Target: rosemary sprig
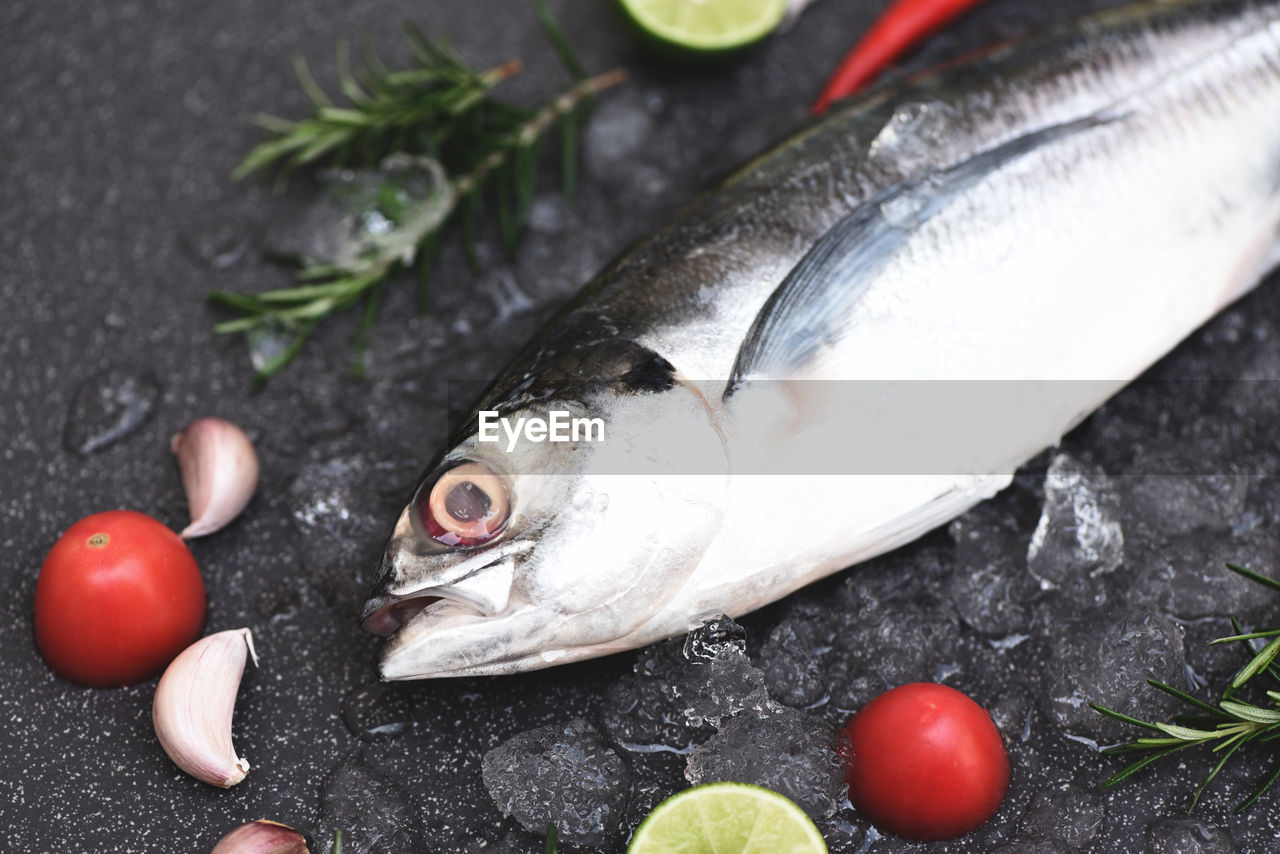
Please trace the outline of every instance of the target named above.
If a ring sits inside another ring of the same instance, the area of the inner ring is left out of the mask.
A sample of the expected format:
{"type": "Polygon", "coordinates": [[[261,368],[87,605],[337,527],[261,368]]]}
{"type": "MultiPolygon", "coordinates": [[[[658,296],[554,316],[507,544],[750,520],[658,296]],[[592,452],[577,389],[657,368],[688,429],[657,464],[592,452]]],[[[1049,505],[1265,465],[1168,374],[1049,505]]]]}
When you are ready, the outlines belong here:
{"type": "MultiPolygon", "coordinates": [[[[1240,643],[1249,658],[1223,691],[1217,704],[1211,704],[1157,680],[1148,680],[1149,684],[1192,707],[1195,711],[1176,716],[1168,723],[1144,721],[1095,704],[1090,704],[1094,710],[1108,717],[1151,731],[1156,734],[1105,749],[1104,755],[1141,755],[1103,783],[1104,788],[1117,785],[1162,758],[1191,747],[1206,746],[1220,756],[1195,789],[1188,813],[1194,809],[1208,785],[1234,755],[1248,744],[1261,744],[1280,738],[1280,691],[1266,690],[1267,704],[1259,705],[1237,699],[1237,693],[1263,674],[1280,685],[1280,670],[1274,662],[1280,652],[1280,629],[1245,633],[1237,620],[1232,619],[1233,635],[1213,640],[1213,644],[1240,643]],[[1267,639],[1268,643],[1257,650],[1252,641],[1267,639]]],[[[1260,782],[1253,792],[1235,808],[1237,813],[1247,810],[1280,779],[1280,757],[1276,757],[1275,766],[1260,782]]],[[[1237,565],[1227,564],[1227,568],[1253,581],[1280,592],[1280,582],[1237,565]]]]}
{"type": "Polygon", "coordinates": [[[274,137],[257,145],[231,173],[234,180],[277,167],[283,176],[296,167],[307,165],[375,165],[384,157],[396,151],[427,152],[438,150],[461,128],[459,120],[482,103],[491,89],[520,70],[519,62],[511,62],[485,72],[472,71],[445,43],[433,43],[424,37],[413,24],[403,26],[403,37],[419,67],[392,72],[365,42],[363,49],[365,68],[363,85],[351,68],[349,43],[340,40],[337,51],[338,85],[351,106],[337,107],[315,80],[304,57],[293,58],[294,74],[317,111],[312,117],[294,122],[265,114],[255,119],[257,124],[274,137]]]}
{"type": "Polygon", "coordinates": [[[534,193],[541,146],[556,128],[560,129],[563,191],[572,196],[576,182],[577,136],[595,95],[626,78],[620,70],[588,78],[563,34],[541,0],[530,0],[539,23],[574,82],[538,108],[526,108],[495,99],[490,90],[521,69],[517,61],[483,72],[470,69],[445,42],[432,42],[410,25],[403,32],[415,67],[394,72],[365,44],[360,71],[353,71],[347,43],[339,43],[337,61],[338,84],[347,103],[340,107],[319,87],[303,59],[293,62],[300,84],[315,106],[315,115],[295,122],[265,115],[257,122],[273,136],[255,147],[233,172],[235,178],[273,170],[282,178],[298,167],[376,168],[393,157],[412,158],[442,172],[429,215],[392,217],[393,239],[367,246],[354,258],[307,260],[297,274],[298,286],[254,294],[214,291],[209,299],[239,315],[214,326],[217,333],[283,332],[290,342],[279,354],[258,368],[257,385],[284,368],[301,350],[316,325],[325,318],[357,306],[364,307],[352,342],[357,368],[387,280],[402,269],[418,266],[418,308],[424,312],[429,306],[429,268],[438,255],[442,230],[457,222],[469,262],[476,268],[476,220],[483,198],[495,198],[499,232],[507,252],[512,253],[525,226],[534,193]]]}

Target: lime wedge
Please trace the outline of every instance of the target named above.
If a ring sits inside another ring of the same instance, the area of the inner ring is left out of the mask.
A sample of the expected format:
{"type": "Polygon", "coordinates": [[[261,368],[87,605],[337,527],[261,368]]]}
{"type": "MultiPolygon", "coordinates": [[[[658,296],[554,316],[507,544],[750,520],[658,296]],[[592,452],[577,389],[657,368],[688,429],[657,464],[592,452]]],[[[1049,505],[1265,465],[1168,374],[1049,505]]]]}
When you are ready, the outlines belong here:
{"type": "Polygon", "coordinates": [[[660,803],[638,827],[627,849],[627,854],[827,854],[826,843],[808,816],[790,800],[765,788],[746,784],[725,782],[700,785],[681,792],[660,803]]]}
{"type": "Polygon", "coordinates": [[[687,54],[709,55],[734,51],[759,41],[773,31],[781,21],[786,10],[787,0],[618,0],[633,24],[649,37],[661,44],[687,54]]]}

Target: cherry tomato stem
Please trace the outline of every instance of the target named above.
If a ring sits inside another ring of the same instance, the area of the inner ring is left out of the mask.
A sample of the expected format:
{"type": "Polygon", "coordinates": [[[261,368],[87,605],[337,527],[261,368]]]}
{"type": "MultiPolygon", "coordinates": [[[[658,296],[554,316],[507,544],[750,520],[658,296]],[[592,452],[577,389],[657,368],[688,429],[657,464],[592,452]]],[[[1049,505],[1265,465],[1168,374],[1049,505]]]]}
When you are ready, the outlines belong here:
{"type": "Polygon", "coordinates": [[[874,78],[883,68],[919,41],[983,0],[896,0],[881,15],[858,43],[848,52],[829,79],[811,110],[816,115],[822,115],[834,101],[854,94],[874,78]]]}

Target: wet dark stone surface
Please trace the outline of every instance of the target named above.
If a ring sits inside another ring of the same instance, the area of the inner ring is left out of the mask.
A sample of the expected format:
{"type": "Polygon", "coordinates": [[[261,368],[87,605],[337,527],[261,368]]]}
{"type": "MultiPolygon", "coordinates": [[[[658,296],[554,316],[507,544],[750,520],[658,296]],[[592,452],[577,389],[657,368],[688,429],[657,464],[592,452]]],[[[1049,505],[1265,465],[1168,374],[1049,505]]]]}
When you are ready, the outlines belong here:
{"type": "MultiPolygon", "coordinates": [[[[508,94],[527,101],[564,80],[523,5],[505,0],[75,3],[60,0],[0,2],[0,297],[8,312],[0,330],[0,510],[6,559],[0,572],[0,824],[4,851],[207,851],[229,828],[261,815],[299,827],[319,852],[343,829],[350,851],[537,851],[542,841],[499,810],[482,781],[482,757],[522,733],[586,719],[629,771],[618,831],[600,850],[621,851],[626,835],[660,799],[686,786],[687,753],[715,736],[725,708],[747,715],[781,702],[833,732],[861,702],[900,680],[941,679],[990,708],[1007,739],[1014,778],[994,821],[962,840],[924,845],[876,835],[847,803],[819,823],[834,852],[896,852],[1201,851],[1272,852],[1280,823],[1274,797],[1240,817],[1231,812],[1267,771],[1261,756],[1227,766],[1186,824],[1190,787],[1211,765],[1191,752],[1114,790],[1098,787],[1116,768],[1088,739],[1104,736],[1076,703],[1116,644],[1085,652],[1086,636],[1121,637],[1136,613],[1179,684],[1203,697],[1240,665],[1232,649],[1204,646],[1238,613],[1250,626],[1276,622],[1278,600],[1217,569],[1230,559],[1276,575],[1280,458],[1280,289],[1272,281],[1209,324],[1153,370],[1152,377],[1242,379],[1184,390],[1159,382],[1125,391],[1064,440],[1071,458],[1108,478],[1106,506],[1124,531],[1123,563],[1083,582],[1048,564],[1049,590],[1027,571],[1026,552],[1043,509],[1046,459],[991,503],[945,530],[745,618],[746,652],[722,647],[694,666],[672,645],[522,676],[371,688],[378,641],[359,630],[356,612],[396,513],[448,430],[449,380],[486,381],[595,270],[713,179],[798,124],[825,74],[883,3],[820,0],[792,30],[728,66],[670,67],[640,53],[608,3],[551,2],[590,70],[628,66],[633,82],[606,97],[584,140],[583,184],[575,207],[553,194],[554,165],[534,202],[531,234],[511,264],[491,236],[478,247],[486,268],[474,277],[453,244],[436,270],[433,313],[417,318],[408,281],[389,290],[361,380],[350,374],[352,318],[324,325],[296,365],[257,394],[250,391],[251,356],[242,339],[216,336],[206,292],[285,286],[288,273],[257,258],[266,230],[307,208],[311,187],[299,179],[282,195],[226,176],[257,138],[253,114],[300,115],[306,106],[287,59],[300,52],[332,89],[336,39],[366,33],[393,63],[404,59],[395,31],[403,19],[443,33],[477,66],[525,61],[508,94]],[[254,767],[238,788],[216,791],[177,772],[156,744],[149,717],[154,681],[110,692],[77,687],[52,675],[32,643],[32,595],[41,558],[65,527],[88,513],[126,506],[180,527],[187,508],[167,439],[192,418],[215,414],[238,422],[255,438],[264,465],[259,492],[242,519],[192,546],[209,587],[208,631],[252,626],[263,664],[246,675],[237,706],[234,741],[254,767]],[[1126,481],[1140,471],[1190,468],[1214,478],[1126,481]],[[696,684],[694,704],[669,689],[696,684]]],[[[907,59],[914,69],[1112,2],[993,0],[907,59]]],[[[1132,684],[1134,708],[1160,713],[1159,696],[1132,684]]]]}

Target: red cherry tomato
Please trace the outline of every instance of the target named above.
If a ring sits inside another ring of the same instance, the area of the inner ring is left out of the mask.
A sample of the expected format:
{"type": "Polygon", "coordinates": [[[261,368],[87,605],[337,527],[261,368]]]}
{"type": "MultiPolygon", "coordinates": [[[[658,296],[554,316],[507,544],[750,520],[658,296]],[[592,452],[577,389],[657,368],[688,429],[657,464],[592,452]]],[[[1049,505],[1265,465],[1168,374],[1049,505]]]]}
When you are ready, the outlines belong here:
{"type": "Polygon", "coordinates": [[[1008,787],[1010,768],[1003,741],[988,713],[963,693],[938,683],[915,683],[893,688],[873,700],[854,716],[843,730],[848,765],[846,773],[851,803],[878,828],[912,840],[929,841],[951,838],[974,830],[996,812],[1008,787]]]}
{"type": "Polygon", "coordinates": [[[35,635],[40,652],[55,671],[68,679],[93,686],[114,687],[139,681],[159,671],[198,636],[204,621],[206,601],[203,580],[188,546],[165,525],[141,513],[120,510],[93,514],[73,524],[50,550],[41,568],[35,591],[35,635]]]}

